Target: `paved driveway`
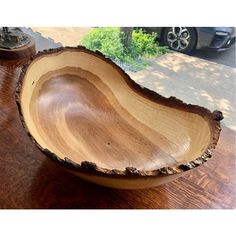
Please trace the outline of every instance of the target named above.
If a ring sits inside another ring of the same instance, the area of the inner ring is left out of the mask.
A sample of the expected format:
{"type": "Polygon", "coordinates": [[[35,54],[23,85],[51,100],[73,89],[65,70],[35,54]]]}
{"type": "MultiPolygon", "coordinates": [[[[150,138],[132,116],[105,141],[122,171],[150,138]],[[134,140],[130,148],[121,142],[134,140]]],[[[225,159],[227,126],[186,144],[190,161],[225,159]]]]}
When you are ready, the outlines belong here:
{"type": "Polygon", "coordinates": [[[59,43],[63,45],[64,46],[78,46],[83,38],[91,29],[91,27],[32,27],[31,29],[35,32],[39,32],[42,36],[46,38],[53,39],[55,43],[59,43]]]}
{"type": "Polygon", "coordinates": [[[236,68],[236,58],[235,60],[236,54],[236,44],[234,44],[228,50],[219,52],[211,51],[196,50],[190,54],[192,56],[200,58],[214,62],[236,68]]]}
{"type": "Polygon", "coordinates": [[[224,114],[225,119],[222,121],[226,126],[236,131],[236,98],[235,94],[236,88],[236,68],[217,63],[180,53],[173,52],[162,56],[151,62],[151,65],[144,70],[137,72],[129,72],[131,78],[146,87],[157,92],[166,97],[174,96],[188,103],[195,104],[206,107],[212,111],[217,110],[221,110],[224,114]]]}

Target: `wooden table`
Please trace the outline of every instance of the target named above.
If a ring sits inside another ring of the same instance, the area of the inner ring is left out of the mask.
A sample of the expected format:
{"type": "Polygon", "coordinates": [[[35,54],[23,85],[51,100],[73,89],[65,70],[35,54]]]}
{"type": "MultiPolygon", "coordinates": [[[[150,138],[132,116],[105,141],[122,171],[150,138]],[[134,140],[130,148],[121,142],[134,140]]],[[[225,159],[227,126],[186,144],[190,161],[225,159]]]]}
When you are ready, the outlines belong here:
{"type": "MultiPolygon", "coordinates": [[[[0,60],[0,208],[75,208],[79,209],[96,208],[134,208],[138,209],[143,208],[164,209],[191,208],[235,208],[235,155],[234,150],[235,146],[235,132],[224,126],[218,145],[213,157],[204,165],[186,173],[184,176],[168,184],[154,188],[142,190],[116,190],[98,186],[80,179],[61,168],[43,155],[29,139],[20,121],[14,97],[16,83],[19,75],[21,65],[27,60],[12,61],[0,60]]],[[[35,34],[30,34],[36,37],[37,50],[59,46],[35,34]]]]}

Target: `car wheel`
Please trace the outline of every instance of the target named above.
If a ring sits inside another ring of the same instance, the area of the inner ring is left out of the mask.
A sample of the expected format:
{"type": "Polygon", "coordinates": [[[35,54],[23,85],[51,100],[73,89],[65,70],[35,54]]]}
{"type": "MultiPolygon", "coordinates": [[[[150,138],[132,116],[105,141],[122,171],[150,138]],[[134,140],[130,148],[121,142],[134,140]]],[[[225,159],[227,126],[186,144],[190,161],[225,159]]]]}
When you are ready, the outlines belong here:
{"type": "Polygon", "coordinates": [[[169,46],[169,48],[175,51],[186,53],[188,53],[194,49],[196,45],[197,39],[197,37],[195,29],[191,27],[169,27],[164,30],[163,40],[164,38],[164,43],[169,46]]]}

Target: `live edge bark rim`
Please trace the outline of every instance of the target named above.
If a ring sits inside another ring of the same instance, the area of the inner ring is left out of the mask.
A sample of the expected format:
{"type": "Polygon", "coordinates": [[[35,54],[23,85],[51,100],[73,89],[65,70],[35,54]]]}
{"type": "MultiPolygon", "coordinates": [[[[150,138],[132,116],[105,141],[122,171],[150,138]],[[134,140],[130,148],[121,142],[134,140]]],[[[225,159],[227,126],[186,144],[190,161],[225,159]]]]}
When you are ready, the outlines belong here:
{"type": "Polygon", "coordinates": [[[166,176],[181,173],[195,168],[201,165],[212,157],[213,152],[216,147],[221,131],[220,121],[224,118],[222,112],[217,110],[213,112],[203,107],[196,105],[188,104],[172,96],[168,98],[164,97],[153,91],[138,84],[130,78],[128,74],[111,60],[98,51],[94,52],[89,50],[82,46],[76,47],[61,47],[53,49],[49,49],[42,51],[31,57],[27,63],[23,65],[21,71],[17,85],[15,95],[16,102],[18,109],[21,122],[32,142],[49,158],[62,166],[74,171],[93,175],[117,178],[134,178],[147,177],[166,176]],[[108,63],[123,76],[128,84],[144,94],[153,101],[173,107],[177,107],[180,109],[186,110],[200,115],[209,122],[211,129],[212,135],[210,143],[208,147],[201,156],[189,162],[180,163],[176,166],[172,167],[167,166],[162,168],[145,171],[137,169],[138,168],[128,166],[123,170],[103,168],[100,167],[95,163],[88,161],[83,161],[79,164],[74,162],[68,157],[61,158],[49,150],[42,147],[34,138],[28,129],[23,116],[21,107],[20,96],[23,80],[29,66],[35,59],[46,55],[55,54],[59,54],[66,51],[75,51],[86,52],[103,60],[108,63]]]}

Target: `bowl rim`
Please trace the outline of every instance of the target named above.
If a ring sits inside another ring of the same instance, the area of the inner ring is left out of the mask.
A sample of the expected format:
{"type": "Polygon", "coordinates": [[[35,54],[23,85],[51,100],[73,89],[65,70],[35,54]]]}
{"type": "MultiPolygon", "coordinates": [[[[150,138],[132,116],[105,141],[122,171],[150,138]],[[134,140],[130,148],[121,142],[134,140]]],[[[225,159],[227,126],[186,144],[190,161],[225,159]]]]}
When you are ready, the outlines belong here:
{"type": "Polygon", "coordinates": [[[211,157],[219,139],[221,129],[220,122],[224,117],[221,111],[217,110],[212,112],[207,108],[196,105],[184,103],[183,101],[175,97],[171,96],[168,98],[161,95],[154,91],[140,85],[133,80],[131,78],[127,73],[110,59],[98,51],[91,51],[83,46],[71,47],[61,47],[40,51],[34,55],[22,66],[15,92],[15,98],[21,122],[29,137],[34,144],[49,158],[64,167],[77,172],[109,177],[132,177],[136,178],[143,177],[147,177],[166,176],[181,173],[195,168],[201,165],[211,157]],[[30,132],[24,119],[21,104],[21,91],[25,76],[29,66],[38,58],[50,55],[58,55],[66,51],[84,52],[97,57],[108,63],[116,70],[117,70],[130,86],[146,95],[150,99],[160,104],[164,104],[170,107],[178,107],[178,109],[182,109],[199,115],[209,122],[211,133],[210,143],[201,156],[189,162],[181,162],[174,166],[168,166],[156,169],[148,170],[140,170],[134,167],[127,166],[124,170],[111,169],[100,167],[95,162],[83,161],[80,164],[73,161],[68,157],[61,158],[51,151],[43,147],[38,143],[30,132]]]}

